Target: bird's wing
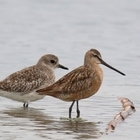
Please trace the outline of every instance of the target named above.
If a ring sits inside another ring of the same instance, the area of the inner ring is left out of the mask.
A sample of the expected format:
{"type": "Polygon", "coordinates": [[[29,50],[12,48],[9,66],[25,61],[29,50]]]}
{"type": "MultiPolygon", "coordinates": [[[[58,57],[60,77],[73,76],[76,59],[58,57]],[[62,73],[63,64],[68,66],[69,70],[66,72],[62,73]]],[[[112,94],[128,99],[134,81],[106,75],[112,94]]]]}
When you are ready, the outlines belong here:
{"type": "Polygon", "coordinates": [[[44,80],[40,73],[39,69],[38,69],[34,66],[30,67],[29,67],[22,70],[14,73],[8,76],[7,78],[0,82],[0,90],[12,92],[14,92],[27,93],[36,89],[40,87],[40,86],[43,82],[44,80]]]}
{"type": "Polygon", "coordinates": [[[52,94],[67,93],[73,93],[86,89],[92,85],[93,84],[93,80],[94,72],[82,66],[72,71],[66,75],[50,86],[36,91],[37,92],[41,95],[48,95],[54,93],[52,94]]]}

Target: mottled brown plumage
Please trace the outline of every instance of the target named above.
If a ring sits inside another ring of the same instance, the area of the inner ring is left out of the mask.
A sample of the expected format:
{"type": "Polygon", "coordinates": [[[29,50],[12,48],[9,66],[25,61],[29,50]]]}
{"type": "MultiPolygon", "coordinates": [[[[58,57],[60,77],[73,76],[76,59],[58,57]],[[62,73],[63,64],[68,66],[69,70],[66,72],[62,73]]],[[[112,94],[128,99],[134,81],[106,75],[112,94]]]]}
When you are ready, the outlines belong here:
{"type": "Polygon", "coordinates": [[[84,65],[72,71],[66,75],[50,86],[48,87],[43,88],[36,91],[41,95],[49,95],[60,99],[66,101],[73,101],[73,102],[69,109],[69,118],[71,118],[71,113],[72,107],[75,101],[77,102],[77,117],[81,116],[80,115],[80,112],[78,106],[78,101],[81,99],[87,98],[95,94],[99,89],[101,85],[103,78],[103,74],[102,70],[99,65],[99,64],[103,64],[112,69],[118,72],[123,75],[125,75],[124,74],[114,68],[110,66],[102,60],[101,55],[98,50],[94,49],[91,49],[85,54],[84,65]]]}
{"type": "MultiPolygon", "coordinates": [[[[54,69],[56,68],[60,68],[67,69],[67,68],[59,64],[59,60],[58,59],[55,55],[49,54],[42,56],[37,63],[37,64],[24,69],[16,72],[10,75],[2,81],[0,83],[0,96],[6,97],[14,100],[26,103],[26,106],[28,106],[28,103],[36,100],[41,99],[45,96],[40,96],[35,93],[35,90],[42,88],[45,86],[48,86],[55,82],[55,78],[54,69]]],[[[25,104],[24,105],[25,107],[25,104]]]]}

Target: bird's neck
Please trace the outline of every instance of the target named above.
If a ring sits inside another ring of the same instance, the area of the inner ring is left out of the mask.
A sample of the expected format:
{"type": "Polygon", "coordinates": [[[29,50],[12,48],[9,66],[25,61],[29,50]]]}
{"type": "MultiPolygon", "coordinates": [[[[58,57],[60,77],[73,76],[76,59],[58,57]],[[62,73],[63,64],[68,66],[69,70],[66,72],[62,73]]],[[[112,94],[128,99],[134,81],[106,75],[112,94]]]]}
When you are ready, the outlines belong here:
{"type": "Polygon", "coordinates": [[[89,69],[93,71],[100,81],[104,80],[103,79],[103,72],[99,64],[98,64],[91,60],[87,62],[86,61],[85,59],[84,65],[89,69]]]}

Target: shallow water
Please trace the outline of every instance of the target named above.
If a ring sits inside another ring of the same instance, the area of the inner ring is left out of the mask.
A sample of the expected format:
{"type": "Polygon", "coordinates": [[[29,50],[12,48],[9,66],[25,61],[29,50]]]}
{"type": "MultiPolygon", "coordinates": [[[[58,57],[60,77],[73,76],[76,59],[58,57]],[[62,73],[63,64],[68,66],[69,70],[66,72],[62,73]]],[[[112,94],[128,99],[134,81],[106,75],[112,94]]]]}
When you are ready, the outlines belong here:
{"type": "MultiPolygon", "coordinates": [[[[91,139],[107,140],[110,139],[117,140],[119,139],[128,140],[132,139],[139,140],[140,136],[140,117],[139,81],[140,77],[139,71],[140,67],[139,63],[140,55],[139,41],[140,39],[140,1],[136,0],[132,1],[128,0],[117,1],[105,0],[107,1],[99,0],[98,1],[92,0],[70,0],[72,1],[64,0],[26,0],[22,1],[16,0],[0,0],[0,49],[0,76],[1,80],[10,74],[25,67],[35,64],[40,57],[46,53],[52,53],[56,55],[60,58],[60,63],[70,68],[70,71],[83,64],[83,59],[85,52],[91,48],[95,48],[100,51],[104,60],[108,63],[126,74],[125,77],[103,66],[104,76],[103,84],[97,94],[87,99],[80,101],[81,120],[78,121],[63,119],[68,117],[68,109],[71,103],[58,100],[51,97],[46,97],[43,99],[29,104],[29,109],[23,110],[22,104],[5,98],[0,97],[0,139],[7,140],[19,140],[30,139],[45,140],[43,139],[57,140],[64,139],[73,140],[82,139],[80,140],[91,139]],[[127,118],[124,122],[117,126],[115,131],[106,135],[102,135],[102,132],[104,132],[108,122],[113,119],[116,114],[122,110],[121,104],[117,99],[120,97],[127,97],[133,102],[136,108],[136,112],[127,118]]],[[[58,79],[69,72],[58,69],[56,72],[56,79],[58,79]]],[[[75,106],[72,113],[72,117],[76,117],[75,106]]]]}

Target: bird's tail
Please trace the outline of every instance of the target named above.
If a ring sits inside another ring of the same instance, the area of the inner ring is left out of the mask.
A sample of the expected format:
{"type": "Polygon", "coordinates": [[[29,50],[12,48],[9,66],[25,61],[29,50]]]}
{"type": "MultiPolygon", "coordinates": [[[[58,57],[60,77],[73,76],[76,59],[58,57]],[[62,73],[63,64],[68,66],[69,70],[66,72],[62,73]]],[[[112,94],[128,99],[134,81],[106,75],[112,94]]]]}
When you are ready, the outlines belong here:
{"type": "Polygon", "coordinates": [[[49,87],[46,87],[35,91],[40,95],[51,95],[53,93],[53,89],[50,85],[49,87]]]}

